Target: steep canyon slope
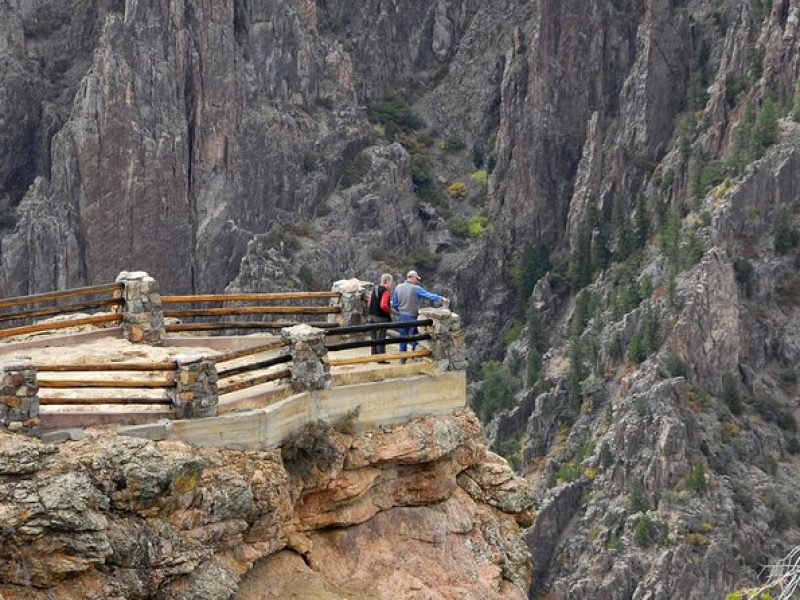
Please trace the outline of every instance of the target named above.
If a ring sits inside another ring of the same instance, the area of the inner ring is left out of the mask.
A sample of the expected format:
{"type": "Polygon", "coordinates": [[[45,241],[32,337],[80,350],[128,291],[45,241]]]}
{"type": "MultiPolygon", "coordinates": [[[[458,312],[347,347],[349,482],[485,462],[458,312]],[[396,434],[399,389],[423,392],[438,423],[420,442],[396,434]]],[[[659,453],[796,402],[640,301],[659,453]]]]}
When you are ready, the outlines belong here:
{"type": "Polygon", "coordinates": [[[0,0],[0,260],[0,289],[4,296],[108,280],[123,268],[147,268],[168,291],[271,290],[323,286],[342,276],[374,277],[384,269],[400,274],[413,264],[464,313],[475,372],[486,358],[504,358],[486,369],[472,399],[494,443],[532,482],[542,509],[528,536],[536,575],[530,594],[607,598],[711,597],[757,581],[759,566],[798,543],[797,378],[800,342],[798,259],[797,79],[800,74],[800,4],[795,0],[233,0],[69,0],[0,0]]]}

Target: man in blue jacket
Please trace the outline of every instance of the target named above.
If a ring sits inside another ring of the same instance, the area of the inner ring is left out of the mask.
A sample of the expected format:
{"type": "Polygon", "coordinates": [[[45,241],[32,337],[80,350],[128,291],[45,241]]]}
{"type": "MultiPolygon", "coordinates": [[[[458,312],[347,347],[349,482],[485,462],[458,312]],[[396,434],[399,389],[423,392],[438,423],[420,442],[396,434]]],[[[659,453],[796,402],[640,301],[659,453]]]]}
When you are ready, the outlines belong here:
{"type": "MultiPolygon", "coordinates": [[[[398,315],[398,321],[417,321],[421,299],[449,304],[449,300],[437,294],[429,292],[419,285],[420,277],[414,269],[407,273],[406,281],[395,288],[391,303],[398,315]]],[[[398,330],[401,337],[416,335],[417,327],[400,327],[398,330]]],[[[407,344],[403,342],[400,346],[400,352],[406,352],[407,344]]],[[[417,342],[412,342],[412,351],[417,349],[417,342]]],[[[401,363],[405,363],[407,359],[402,359],[401,363]]]]}

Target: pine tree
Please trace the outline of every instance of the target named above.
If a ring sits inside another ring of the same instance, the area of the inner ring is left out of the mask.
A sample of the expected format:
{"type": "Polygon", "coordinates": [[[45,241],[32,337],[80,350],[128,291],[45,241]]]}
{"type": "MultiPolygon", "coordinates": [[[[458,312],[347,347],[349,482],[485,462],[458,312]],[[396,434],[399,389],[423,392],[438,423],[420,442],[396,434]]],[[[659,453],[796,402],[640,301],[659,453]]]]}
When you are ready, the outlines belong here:
{"type": "Polygon", "coordinates": [[[729,165],[732,171],[737,174],[741,173],[746,165],[756,159],[756,150],[754,146],[754,140],[753,133],[755,126],[755,114],[753,108],[752,101],[748,99],[743,110],[742,116],[737,127],[735,136],[734,149],[729,161],[729,165]]]}
{"type": "Polygon", "coordinates": [[[648,301],[644,312],[642,330],[642,349],[645,355],[649,355],[658,349],[658,315],[648,301]]]}
{"type": "Polygon", "coordinates": [[[546,274],[551,268],[548,251],[545,245],[541,243],[535,248],[530,245],[525,247],[522,254],[512,268],[512,274],[514,285],[517,290],[521,305],[524,307],[538,280],[546,274]]]}
{"type": "Polygon", "coordinates": [[[636,242],[637,248],[643,248],[646,244],[648,238],[650,234],[650,217],[647,210],[647,206],[644,197],[640,197],[636,213],[636,242]]]}
{"type": "Polygon", "coordinates": [[[570,402],[573,406],[577,406],[580,402],[580,384],[586,377],[583,361],[582,347],[579,339],[574,337],[569,340],[569,355],[570,361],[568,373],[568,393],[570,402]]]}
{"type": "Polygon", "coordinates": [[[604,221],[600,220],[595,231],[593,242],[592,261],[595,271],[603,271],[609,266],[611,258],[611,254],[608,248],[608,235],[606,225],[604,221]]]}
{"type": "Polygon", "coordinates": [[[677,264],[679,259],[681,223],[680,215],[677,208],[672,208],[669,212],[664,230],[661,237],[661,250],[671,264],[677,264]]]}
{"type": "Polygon", "coordinates": [[[616,197],[614,203],[615,224],[617,241],[617,248],[615,254],[615,260],[619,262],[623,262],[630,257],[634,249],[634,241],[629,218],[623,209],[620,198],[616,197]]]}
{"type": "Polygon", "coordinates": [[[793,248],[797,246],[800,241],[800,234],[791,224],[789,213],[787,210],[783,210],[780,215],[776,227],[774,241],[774,245],[775,251],[781,254],[787,254],[793,248]]]}
{"type": "Polygon", "coordinates": [[[572,278],[572,285],[575,290],[580,290],[590,283],[592,274],[590,239],[590,230],[585,222],[579,229],[575,249],[574,248],[571,264],[573,269],[572,278]]]}
{"type": "Polygon", "coordinates": [[[767,96],[757,117],[754,132],[755,143],[760,155],[770,146],[779,140],[779,135],[778,120],[772,99],[767,96]]]}
{"type": "Polygon", "coordinates": [[[794,103],[791,115],[792,120],[795,122],[800,122],[800,80],[797,81],[794,99],[794,103]]]}

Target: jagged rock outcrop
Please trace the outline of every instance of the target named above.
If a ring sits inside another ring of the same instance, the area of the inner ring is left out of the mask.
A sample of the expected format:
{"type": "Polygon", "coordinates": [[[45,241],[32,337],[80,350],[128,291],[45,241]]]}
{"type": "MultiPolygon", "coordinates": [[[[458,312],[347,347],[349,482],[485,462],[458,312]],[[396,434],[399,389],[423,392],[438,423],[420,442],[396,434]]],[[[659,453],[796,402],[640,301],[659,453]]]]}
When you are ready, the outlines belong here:
{"type": "Polygon", "coordinates": [[[245,579],[241,597],[263,584],[276,591],[292,577],[306,578],[308,574],[331,585],[392,597],[446,597],[455,589],[466,598],[523,598],[530,579],[530,558],[518,528],[532,521],[533,499],[525,482],[513,474],[504,460],[487,452],[479,440],[480,424],[470,412],[449,416],[420,418],[400,427],[357,435],[314,424],[281,449],[271,452],[243,452],[197,449],[175,442],[157,442],[99,434],[55,447],[9,435],[0,436],[0,504],[3,523],[0,542],[0,593],[6,598],[231,598],[245,579]],[[293,575],[283,572],[281,565],[299,555],[306,564],[293,575]]]}

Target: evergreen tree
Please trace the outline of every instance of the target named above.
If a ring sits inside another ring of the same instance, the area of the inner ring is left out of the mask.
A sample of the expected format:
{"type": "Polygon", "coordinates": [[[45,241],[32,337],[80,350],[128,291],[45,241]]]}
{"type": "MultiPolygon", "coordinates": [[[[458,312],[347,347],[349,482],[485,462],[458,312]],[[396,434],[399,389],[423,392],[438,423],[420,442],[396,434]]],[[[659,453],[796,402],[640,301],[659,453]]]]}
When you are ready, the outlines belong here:
{"type": "Polygon", "coordinates": [[[615,254],[615,260],[619,262],[623,262],[630,257],[634,249],[634,241],[629,218],[623,209],[620,197],[616,197],[614,203],[615,227],[616,228],[617,248],[615,254]]]}
{"type": "Polygon", "coordinates": [[[666,257],[669,263],[673,264],[677,264],[679,260],[681,223],[680,215],[677,208],[672,208],[669,212],[666,224],[662,233],[661,240],[661,248],[662,252],[666,257]]]}
{"type": "Polygon", "coordinates": [[[666,295],[669,306],[673,308],[675,307],[676,293],[676,286],[677,268],[674,264],[670,266],[669,271],[667,285],[667,293],[666,295]]]}
{"type": "Polygon", "coordinates": [[[797,81],[794,99],[794,103],[793,108],[791,113],[791,117],[794,122],[800,122],[800,80],[797,81]]]}
{"type": "Polygon", "coordinates": [[[685,267],[690,267],[698,263],[705,252],[705,248],[703,243],[694,230],[689,232],[686,248],[685,257],[686,263],[685,267]]]}
{"type": "Polygon", "coordinates": [[[781,254],[786,254],[792,249],[796,247],[800,241],[800,233],[792,226],[788,210],[783,210],[780,215],[776,227],[774,242],[775,251],[781,254]]]}
{"type": "Polygon", "coordinates": [[[643,248],[646,244],[648,238],[650,234],[650,217],[647,210],[646,202],[644,197],[640,197],[636,213],[636,244],[637,248],[643,248]]]}
{"type": "Polygon", "coordinates": [[[760,155],[770,146],[779,140],[778,118],[771,98],[768,95],[763,104],[756,121],[754,133],[755,143],[760,155]]]}
{"type": "Polygon", "coordinates": [[[542,324],[539,311],[532,302],[528,310],[528,339],[529,351],[527,365],[527,383],[529,388],[534,386],[539,379],[542,363],[542,357],[547,348],[547,337],[542,324]]]}
{"type": "Polygon", "coordinates": [[[642,344],[642,339],[639,333],[636,333],[632,338],[629,344],[627,356],[630,361],[634,363],[639,364],[645,360],[647,356],[642,344]]]}
{"type": "Polygon", "coordinates": [[[572,284],[574,289],[579,290],[583,288],[591,282],[592,271],[590,243],[591,244],[589,228],[585,222],[579,229],[575,247],[573,253],[571,264],[573,269],[572,278],[572,284]]]}
{"type": "Polygon", "coordinates": [[[513,282],[516,289],[522,306],[524,307],[538,280],[546,274],[551,268],[548,251],[545,245],[541,243],[535,248],[529,244],[525,247],[522,254],[512,268],[512,272],[513,282]]]}
{"type": "Polygon", "coordinates": [[[570,360],[568,374],[568,393],[570,402],[573,406],[577,406],[580,402],[580,383],[585,379],[586,375],[583,360],[582,346],[578,337],[572,337],[569,342],[569,356],[570,360]]]}
{"type": "Polygon", "coordinates": [[[737,127],[735,136],[734,149],[729,161],[729,165],[732,171],[737,174],[741,173],[746,165],[756,159],[756,150],[754,146],[754,139],[753,134],[755,126],[755,114],[753,108],[752,101],[748,99],[743,110],[742,116],[737,127]]]}
{"type": "Polygon", "coordinates": [[[600,220],[598,224],[594,235],[592,257],[593,266],[596,271],[603,271],[609,266],[611,258],[611,254],[608,248],[608,235],[606,225],[604,221],[600,220]]]}
{"type": "Polygon", "coordinates": [[[649,355],[658,349],[658,327],[659,323],[657,314],[649,301],[646,306],[643,318],[642,333],[642,349],[645,355],[649,355]]]}

